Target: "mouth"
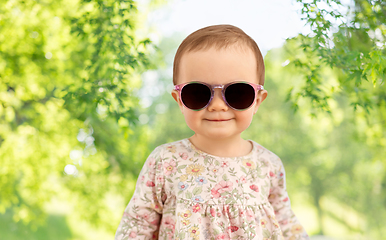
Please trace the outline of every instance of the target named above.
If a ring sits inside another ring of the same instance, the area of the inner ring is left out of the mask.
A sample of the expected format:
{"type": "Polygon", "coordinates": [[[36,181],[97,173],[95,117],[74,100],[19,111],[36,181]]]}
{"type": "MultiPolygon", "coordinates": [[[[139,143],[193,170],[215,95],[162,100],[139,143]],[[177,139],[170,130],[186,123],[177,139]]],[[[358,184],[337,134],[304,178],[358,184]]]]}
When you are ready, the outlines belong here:
{"type": "Polygon", "coordinates": [[[224,122],[232,120],[230,119],[206,119],[207,121],[214,122],[224,122]]]}

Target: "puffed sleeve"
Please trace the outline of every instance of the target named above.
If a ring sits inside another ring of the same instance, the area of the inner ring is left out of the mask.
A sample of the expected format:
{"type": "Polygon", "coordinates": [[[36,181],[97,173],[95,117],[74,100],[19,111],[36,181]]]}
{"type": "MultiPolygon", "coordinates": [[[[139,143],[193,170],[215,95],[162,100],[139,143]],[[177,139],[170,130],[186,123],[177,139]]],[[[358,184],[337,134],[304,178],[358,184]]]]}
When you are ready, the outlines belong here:
{"type": "Polygon", "coordinates": [[[166,199],[166,195],[164,191],[164,179],[162,176],[162,164],[161,149],[157,147],[149,156],[144,165],[139,175],[137,182],[135,191],[129,203],[124,212],[115,236],[115,240],[138,239],[158,239],[159,224],[162,215],[163,203],[166,199]]]}
{"type": "Polygon", "coordinates": [[[273,161],[272,169],[269,173],[271,186],[270,190],[269,201],[273,207],[275,212],[276,219],[278,222],[282,231],[285,240],[310,240],[306,232],[303,227],[300,223],[292,210],[286,187],[285,172],[284,167],[281,161],[276,155],[273,161]]]}

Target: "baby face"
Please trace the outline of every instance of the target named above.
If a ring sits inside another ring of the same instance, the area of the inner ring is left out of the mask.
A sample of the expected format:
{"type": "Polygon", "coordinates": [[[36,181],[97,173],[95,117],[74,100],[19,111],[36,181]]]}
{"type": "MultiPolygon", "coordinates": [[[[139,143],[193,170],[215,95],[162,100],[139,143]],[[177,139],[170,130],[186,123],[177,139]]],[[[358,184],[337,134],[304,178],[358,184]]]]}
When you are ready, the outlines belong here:
{"type": "MultiPolygon", "coordinates": [[[[258,84],[259,80],[257,74],[256,59],[251,49],[231,47],[230,48],[218,50],[213,48],[185,53],[182,57],[181,60],[177,84],[187,83],[197,81],[212,85],[224,85],[231,82],[240,81],[258,84]]],[[[178,92],[172,91],[173,98],[177,101],[184,116],[187,124],[195,133],[195,134],[208,140],[240,138],[240,134],[249,127],[253,117],[262,101],[264,100],[267,94],[265,90],[262,90],[257,94],[255,102],[248,109],[240,111],[230,108],[224,101],[221,93],[221,89],[215,89],[213,99],[206,108],[198,111],[192,110],[184,106],[179,98],[178,92]]]]}

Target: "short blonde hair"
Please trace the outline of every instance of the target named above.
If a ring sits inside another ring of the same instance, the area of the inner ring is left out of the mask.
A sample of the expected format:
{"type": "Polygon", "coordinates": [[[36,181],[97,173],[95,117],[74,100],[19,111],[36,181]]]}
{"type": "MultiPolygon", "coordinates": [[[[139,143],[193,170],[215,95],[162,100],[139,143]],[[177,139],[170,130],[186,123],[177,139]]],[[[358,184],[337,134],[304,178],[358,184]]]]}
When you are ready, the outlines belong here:
{"type": "Polygon", "coordinates": [[[174,60],[173,69],[173,82],[175,86],[177,83],[177,78],[179,71],[179,67],[183,54],[193,51],[205,50],[213,47],[220,50],[233,45],[245,46],[253,51],[256,58],[257,67],[256,71],[257,71],[258,80],[260,85],[264,85],[265,71],[263,58],[259,48],[255,41],[242,30],[240,28],[230,25],[213,25],[198,30],[192,33],[184,39],[177,50],[174,60]]]}

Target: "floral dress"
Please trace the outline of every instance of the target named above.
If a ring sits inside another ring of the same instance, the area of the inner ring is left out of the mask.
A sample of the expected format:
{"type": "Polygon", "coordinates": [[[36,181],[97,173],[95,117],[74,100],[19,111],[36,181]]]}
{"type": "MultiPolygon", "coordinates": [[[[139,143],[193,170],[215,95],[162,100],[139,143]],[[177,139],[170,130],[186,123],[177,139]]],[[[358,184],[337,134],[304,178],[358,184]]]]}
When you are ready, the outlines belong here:
{"type": "Polygon", "coordinates": [[[277,156],[260,145],[252,141],[253,149],[250,154],[242,157],[235,157],[231,158],[214,156],[197,150],[187,138],[179,141],[162,145],[156,148],[147,159],[139,176],[134,194],[125,211],[115,236],[115,240],[136,239],[208,239],[212,240],[225,239],[309,239],[307,234],[293,213],[286,190],[284,169],[281,161],[277,156]]]}

